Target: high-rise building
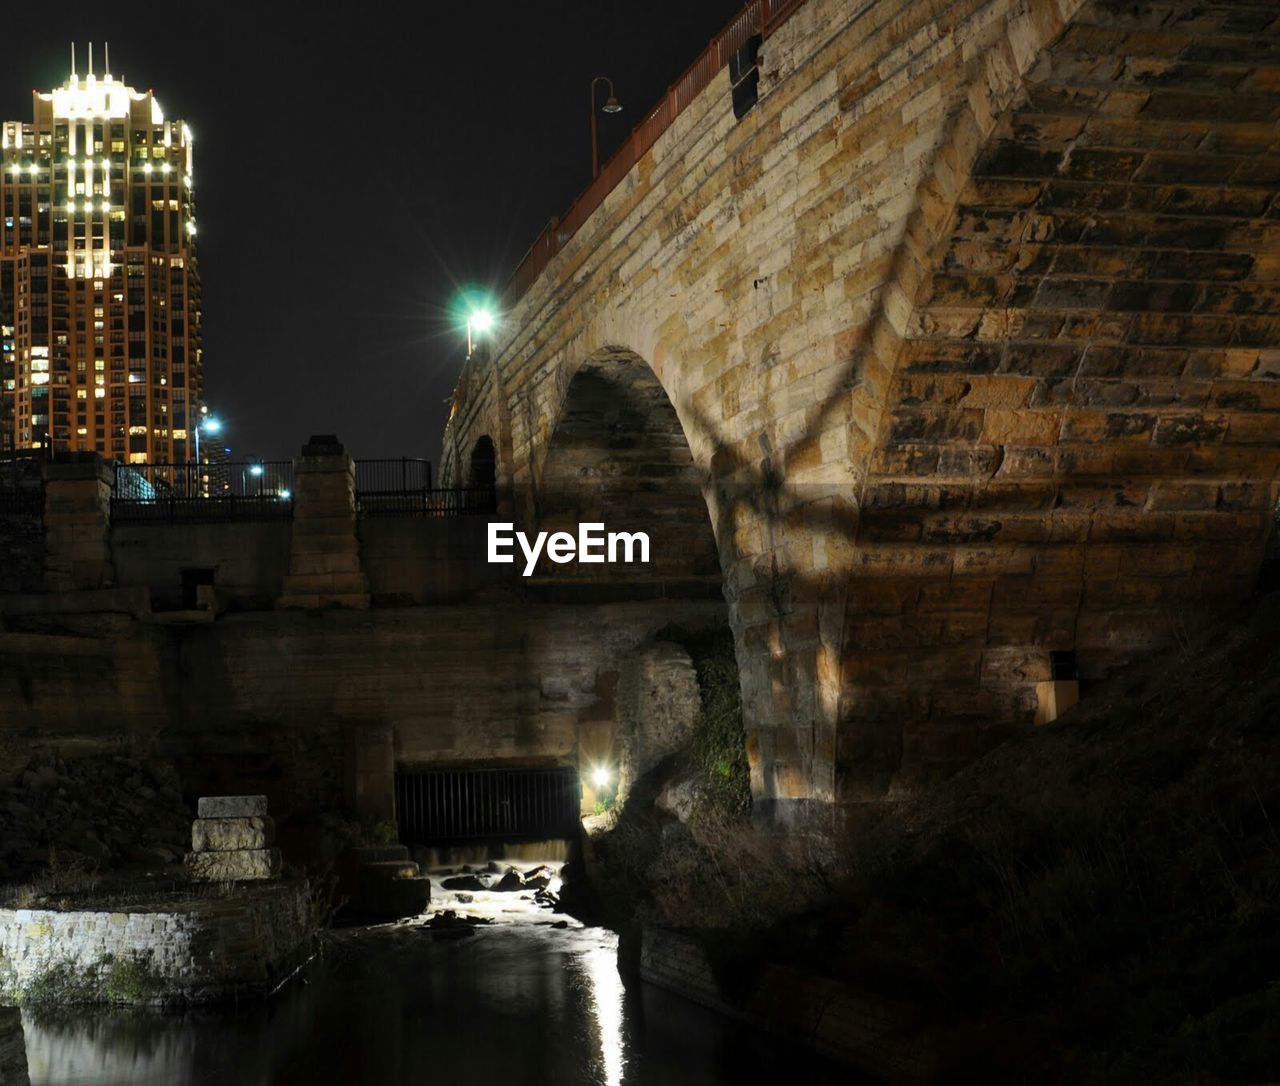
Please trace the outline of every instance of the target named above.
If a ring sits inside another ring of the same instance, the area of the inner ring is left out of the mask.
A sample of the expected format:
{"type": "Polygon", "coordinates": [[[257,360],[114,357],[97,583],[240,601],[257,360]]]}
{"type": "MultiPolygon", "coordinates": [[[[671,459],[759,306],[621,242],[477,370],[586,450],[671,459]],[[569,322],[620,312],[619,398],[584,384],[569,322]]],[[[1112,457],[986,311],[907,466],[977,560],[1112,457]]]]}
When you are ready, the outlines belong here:
{"type": "Polygon", "coordinates": [[[67,83],[47,93],[33,92],[33,120],[2,122],[0,135],[0,450],[51,446],[59,450],[87,450],[133,462],[184,462],[195,457],[190,428],[198,417],[201,398],[200,285],[196,255],[192,136],[185,122],[168,120],[150,89],[142,94],[109,73],[95,75],[90,50],[88,75],[77,75],[74,49],[67,83]]]}

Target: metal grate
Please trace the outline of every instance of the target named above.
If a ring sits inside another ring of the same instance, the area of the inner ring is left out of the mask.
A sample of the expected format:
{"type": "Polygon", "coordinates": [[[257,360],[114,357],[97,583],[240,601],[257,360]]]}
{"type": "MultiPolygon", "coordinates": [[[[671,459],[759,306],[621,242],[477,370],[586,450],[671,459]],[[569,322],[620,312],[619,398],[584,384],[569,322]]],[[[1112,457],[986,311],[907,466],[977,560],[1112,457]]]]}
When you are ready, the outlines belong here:
{"type": "Polygon", "coordinates": [[[519,768],[446,769],[398,772],[395,785],[397,821],[402,842],[425,844],[473,839],[498,838],[506,840],[560,838],[576,834],[580,813],[580,786],[577,772],[571,766],[539,769],[519,768]]]}
{"type": "Polygon", "coordinates": [[[363,459],[355,461],[355,486],[357,495],[403,494],[430,491],[433,483],[432,464],[428,459],[402,457],[397,459],[363,459]]]}

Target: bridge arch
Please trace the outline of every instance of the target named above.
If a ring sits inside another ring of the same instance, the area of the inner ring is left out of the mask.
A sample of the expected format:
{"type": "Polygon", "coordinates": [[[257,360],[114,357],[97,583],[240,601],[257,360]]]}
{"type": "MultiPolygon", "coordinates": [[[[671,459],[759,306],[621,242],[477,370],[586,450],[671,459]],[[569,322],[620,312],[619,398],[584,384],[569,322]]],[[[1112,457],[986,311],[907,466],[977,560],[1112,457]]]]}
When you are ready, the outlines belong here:
{"type": "Polygon", "coordinates": [[[579,523],[602,523],[607,532],[646,533],[650,542],[649,561],[616,567],[575,564],[554,568],[545,561],[541,568],[561,582],[589,583],[611,589],[622,599],[628,591],[649,595],[704,597],[721,593],[720,560],[704,494],[705,473],[695,462],[685,432],[671,401],[651,366],[638,353],[618,345],[593,352],[566,376],[558,415],[545,443],[535,495],[534,523],[537,530],[576,532],[579,523]]]}
{"type": "Polygon", "coordinates": [[[495,486],[497,475],[497,454],[493,439],[487,434],[482,434],[473,444],[470,456],[468,478],[471,486],[495,486]]]}
{"type": "Polygon", "coordinates": [[[555,255],[512,310],[484,397],[463,396],[458,419],[508,416],[514,490],[531,502],[582,343],[668,344],[670,359],[648,348],[701,467],[738,648],[758,801],[870,801],[937,779],[1033,718],[1052,653],[1075,650],[1084,682],[1168,641],[1173,613],[1197,599],[1227,605],[1247,589],[1259,565],[1279,468],[1280,161],[1273,138],[1280,111],[1280,19],[1269,1],[960,0],[943,12],[894,0],[809,0],[763,44],[758,106],[737,121],[723,77],[698,96],[555,255]]]}

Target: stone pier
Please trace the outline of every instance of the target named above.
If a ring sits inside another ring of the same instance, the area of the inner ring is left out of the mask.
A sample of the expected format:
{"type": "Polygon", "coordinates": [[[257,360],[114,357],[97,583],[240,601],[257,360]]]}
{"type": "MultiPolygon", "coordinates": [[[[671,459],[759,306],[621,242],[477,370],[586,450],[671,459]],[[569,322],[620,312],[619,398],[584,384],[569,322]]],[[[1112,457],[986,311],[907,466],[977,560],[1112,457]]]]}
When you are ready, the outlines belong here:
{"type": "Polygon", "coordinates": [[[274,844],[274,822],[267,814],[267,798],[261,795],[201,797],[198,802],[198,818],[192,826],[192,850],[184,860],[191,878],[198,881],[240,881],[278,878],[281,868],[281,854],[274,844]]]}
{"type": "Polygon", "coordinates": [[[355,502],[354,461],[333,434],[311,437],[298,460],[289,571],[284,580],[283,591],[278,603],[279,607],[312,609],[331,607],[369,608],[368,582],[361,565],[355,502]]]}

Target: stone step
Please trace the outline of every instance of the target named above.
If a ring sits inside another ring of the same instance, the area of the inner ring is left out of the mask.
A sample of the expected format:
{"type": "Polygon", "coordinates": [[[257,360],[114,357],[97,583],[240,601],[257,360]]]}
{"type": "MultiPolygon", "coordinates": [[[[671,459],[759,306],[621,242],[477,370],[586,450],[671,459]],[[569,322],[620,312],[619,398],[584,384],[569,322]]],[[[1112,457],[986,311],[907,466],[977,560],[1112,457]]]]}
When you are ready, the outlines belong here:
{"type": "Polygon", "coordinates": [[[267,849],[190,853],[186,855],[184,863],[191,878],[197,881],[238,881],[276,878],[281,872],[281,853],[276,847],[267,849]]]}
{"type": "Polygon", "coordinates": [[[418,915],[423,912],[430,900],[431,886],[429,877],[424,876],[408,878],[394,878],[376,882],[360,881],[346,902],[345,912],[358,916],[387,919],[418,915]]]}
{"type": "Polygon", "coordinates": [[[267,799],[265,795],[233,795],[231,796],[205,796],[198,799],[198,818],[205,819],[262,817],[267,815],[267,799]]]}
{"type": "Polygon", "coordinates": [[[363,862],[357,870],[357,877],[362,880],[369,881],[388,881],[406,878],[415,878],[420,877],[421,873],[417,862],[399,860],[401,861],[363,862]]]}
{"type": "Polygon", "coordinates": [[[357,863],[373,863],[399,861],[408,861],[410,857],[409,848],[404,845],[386,845],[384,846],[353,846],[347,850],[347,854],[357,863]]]}

